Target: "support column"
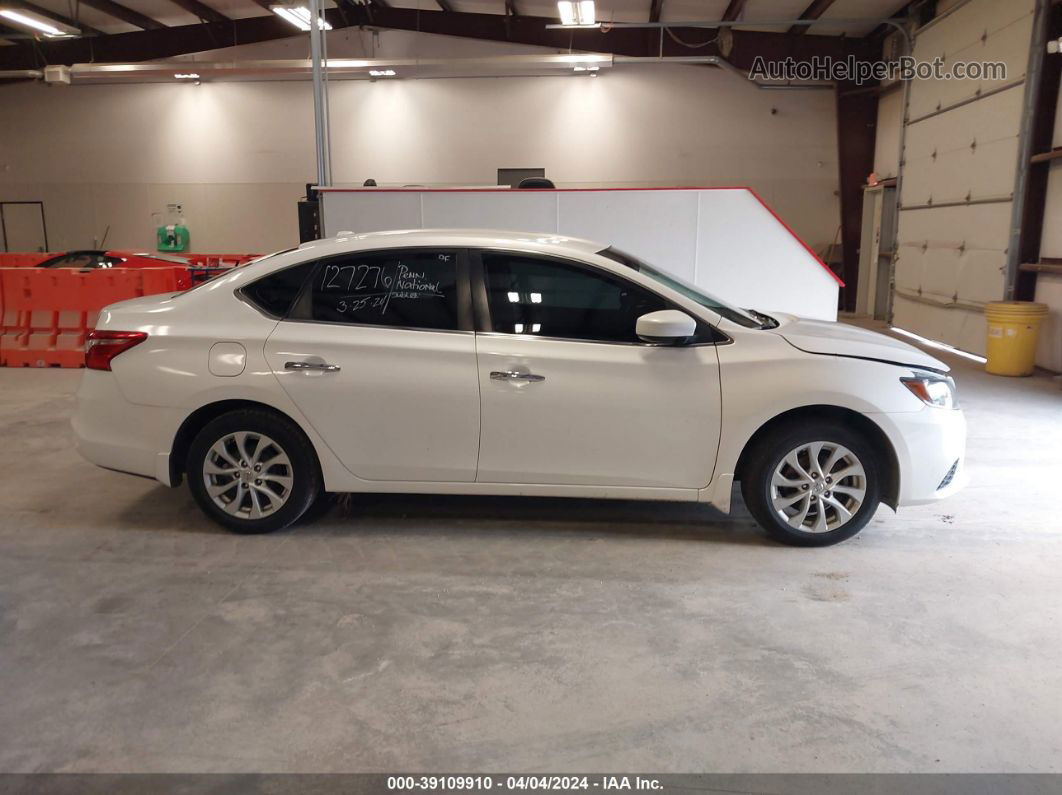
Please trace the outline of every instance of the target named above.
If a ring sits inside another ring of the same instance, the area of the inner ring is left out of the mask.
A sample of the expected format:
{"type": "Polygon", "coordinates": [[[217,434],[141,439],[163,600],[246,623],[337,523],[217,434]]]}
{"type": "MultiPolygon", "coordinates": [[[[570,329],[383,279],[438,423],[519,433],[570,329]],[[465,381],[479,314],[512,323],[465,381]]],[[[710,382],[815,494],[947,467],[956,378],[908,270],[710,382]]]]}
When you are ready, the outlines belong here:
{"type": "Polygon", "coordinates": [[[845,284],[841,294],[841,310],[854,312],[858,291],[859,250],[862,227],[863,186],[874,165],[878,96],[875,92],[862,90],[855,83],[840,83],[836,90],[836,103],[842,254],[842,267],[840,275],[845,284]]]}

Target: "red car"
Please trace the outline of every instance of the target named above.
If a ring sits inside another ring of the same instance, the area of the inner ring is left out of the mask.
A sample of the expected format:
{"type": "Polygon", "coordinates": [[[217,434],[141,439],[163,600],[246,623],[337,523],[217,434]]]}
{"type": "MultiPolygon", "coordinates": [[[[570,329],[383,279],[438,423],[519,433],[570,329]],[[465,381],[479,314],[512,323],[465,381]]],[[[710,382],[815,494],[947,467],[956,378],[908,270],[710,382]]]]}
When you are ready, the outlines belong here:
{"type": "Polygon", "coordinates": [[[66,252],[43,261],[35,266],[39,268],[61,268],[94,269],[120,267],[139,268],[189,266],[189,261],[183,258],[171,255],[140,252],[84,250],[66,252]]]}

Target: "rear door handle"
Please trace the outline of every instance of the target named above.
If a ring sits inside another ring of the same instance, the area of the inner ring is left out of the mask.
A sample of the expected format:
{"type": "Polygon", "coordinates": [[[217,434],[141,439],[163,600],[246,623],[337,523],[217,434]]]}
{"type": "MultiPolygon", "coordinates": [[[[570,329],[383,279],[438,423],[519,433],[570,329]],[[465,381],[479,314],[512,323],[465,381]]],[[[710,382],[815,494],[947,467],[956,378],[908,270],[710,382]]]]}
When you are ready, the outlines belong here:
{"type": "Polygon", "coordinates": [[[516,381],[521,380],[531,382],[541,382],[546,380],[544,376],[531,373],[524,373],[516,371],[491,371],[490,376],[491,380],[511,381],[516,381]]]}
{"type": "Polygon", "coordinates": [[[309,370],[333,372],[337,372],[341,370],[340,366],[332,364],[294,361],[289,361],[285,363],[285,369],[290,370],[309,370]]]}

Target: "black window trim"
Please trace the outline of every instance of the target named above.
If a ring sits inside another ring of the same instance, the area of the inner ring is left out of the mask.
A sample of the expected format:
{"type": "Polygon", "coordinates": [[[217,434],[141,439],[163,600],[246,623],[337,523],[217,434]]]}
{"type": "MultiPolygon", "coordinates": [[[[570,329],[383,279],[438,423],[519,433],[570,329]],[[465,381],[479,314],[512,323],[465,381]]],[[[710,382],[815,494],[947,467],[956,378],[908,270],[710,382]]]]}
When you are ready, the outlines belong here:
{"type": "Polygon", "coordinates": [[[238,298],[253,307],[263,315],[279,321],[346,327],[387,329],[444,333],[474,333],[475,326],[470,288],[468,250],[462,246],[430,245],[398,246],[343,252],[320,258],[303,260],[273,271],[237,289],[235,293],[238,298]],[[444,329],[386,324],[370,324],[320,320],[314,319],[310,312],[309,299],[314,281],[323,266],[334,260],[354,256],[371,256],[396,251],[425,251],[455,254],[458,324],[456,329],[444,329]],[[258,282],[290,268],[298,267],[307,264],[313,264],[285,315],[279,316],[268,312],[243,292],[258,282]]]}
{"type": "Polygon", "coordinates": [[[494,331],[482,257],[483,252],[499,253],[554,262],[561,265],[594,272],[649,293],[663,301],[667,308],[678,310],[694,318],[698,326],[698,336],[704,328],[714,338],[683,344],[677,347],[698,347],[731,344],[733,339],[712,324],[693,314],[656,290],[631,281],[613,271],[594,264],[557,255],[525,251],[504,247],[482,246],[469,251],[472,300],[475,313],[477,333],[486,335],[525,338],[531,340],[549,340],[593,344],[621,345],[647,347],[676,347],[672,344],[640,341],[617,341],[548,336],[536,334],[522,334],[494,331]]]}

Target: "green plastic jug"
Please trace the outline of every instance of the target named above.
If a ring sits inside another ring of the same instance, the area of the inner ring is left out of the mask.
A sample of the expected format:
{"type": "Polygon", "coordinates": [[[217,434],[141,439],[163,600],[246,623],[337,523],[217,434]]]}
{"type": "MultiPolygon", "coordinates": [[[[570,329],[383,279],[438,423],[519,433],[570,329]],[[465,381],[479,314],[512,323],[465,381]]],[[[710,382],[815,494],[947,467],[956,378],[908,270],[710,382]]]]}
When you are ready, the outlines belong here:
{"type": "Polygon", "coordinates": [[[157,227],[157,251],[162,252],[182,252],[188,250],[190,242],[190,236],[188,228],[182,224],[170,224],[157,227]]]}

